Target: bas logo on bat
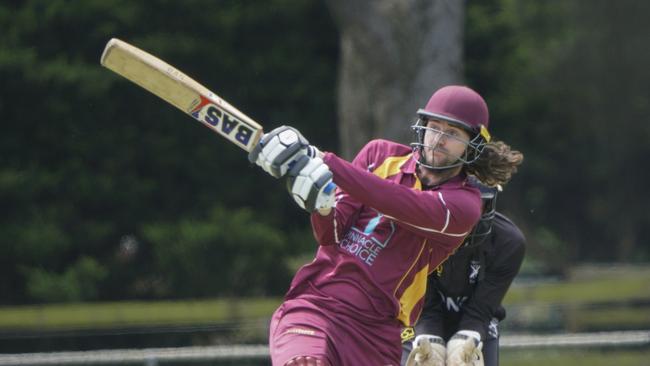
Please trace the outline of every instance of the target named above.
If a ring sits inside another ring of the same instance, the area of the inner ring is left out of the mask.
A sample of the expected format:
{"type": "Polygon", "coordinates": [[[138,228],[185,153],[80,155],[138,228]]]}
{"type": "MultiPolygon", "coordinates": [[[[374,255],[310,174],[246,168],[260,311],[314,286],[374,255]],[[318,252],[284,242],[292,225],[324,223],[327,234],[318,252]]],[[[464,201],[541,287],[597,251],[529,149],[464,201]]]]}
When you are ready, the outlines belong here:
{"type": "Polygon", "coordinates": [[[197,106],[190,111],[191,116],[200,121],[220,130],[226,135],[231,137],[245,146],[249,145],[250,140],[253,135],[254,131],[235,117],[223,111],[209,99],[203,96],[200,96],[201,100],[197,106]]]}

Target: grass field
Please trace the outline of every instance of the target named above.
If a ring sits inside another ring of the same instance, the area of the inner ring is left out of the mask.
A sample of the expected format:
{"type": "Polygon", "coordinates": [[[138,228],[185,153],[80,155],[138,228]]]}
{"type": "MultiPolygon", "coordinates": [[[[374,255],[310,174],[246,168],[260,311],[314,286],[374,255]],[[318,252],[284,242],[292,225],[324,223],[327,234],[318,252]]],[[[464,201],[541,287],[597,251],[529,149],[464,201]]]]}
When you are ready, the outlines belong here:
{"type": "Polygon", "coordinates": [[[635,349],[631,350],[621,349],[607,349],[603,350],[593,349],[545,349],[523,350],[501,350],[500,366],[547,366],[549,365],[560,366],[640,366],[650,364],[650,349],[646,347],[645,349],[635,349]]]}
{"type": "MultiPolygon", "coordinates": [[[[116,328],[235,323],[244,319],[267,319],[281,302],[281,298],[248,298],[244,299],[221,299],[147,302],[125,302],[6,307],[0,307],[0,332],[23,331],[37,333],[49,330],[84,329],[112,329],[116,328]]],[[[509,314],[508,320],[512,322],[519,309],[544,309],[549,313],[556,314],[558,308],[567,313],[559,320],[570,322],[569,330],[598,329],[650,329],[650,312],[648,307],[626,307],[626,302],[634,301],[647,304],[650,299],[650,267],[628,267],[624,269],[610,270],[576,269],[567,281],[538,283],[519,283],[514,285],[505,301],[509,314]],[[601,306],[610,303],[614,305],[601,306]]],[[[559,347],[518,349],[506,348],[501,349],[501,366],[546,366],[550,364],[557,366],[634,366],[650,364],[650,345],[635,348],[567,348],[559,347]]],[[[197,360],[194,365],[233,365],[231,361],[215,362],[202,362],[197,360]]],[[[237,365],[260,365],[259,362],[237,361],[237,365]]],[[[510,332],[505,322],[504,335],[510,332]]]]}
{"type": "Polygon", "coordinates": [[[543,328],[543,324],[572,332],[610,330],[650,329],[650,266],[581,266],[574,269],[566,281],[539,283],[516,282],[508,293],[504,301],[509,316],[503,325],[507,328],[515,323],[520,327],[528,325],[532,328],[543,328]]]}
{"type": "Polygon", "coordinates": [[[613,271],[604,271],[600,273],[583,274],[581,270],[576,270],[571,278],[564,282],[512,286],[504,301],[506,305],[510,304],[535,302],[548,303],[571,303],[575,304],[586,303],[593,303],[609,301],[650,299],[650,268],[642,267],[629,267],[625,270],[613,271]]]}
{"type": "MultiPolygon", "coordinates": [[[[245,299],[225,299],[143,302],[125,302],[6,307],[0,307],[0,331],[10,329],[24,330],[102,328],[133,326],[182,325],[207,324],[234,322],[243,319],[251,319],[269,317],[282,300],[278,298],[247,298],[245,299]]],[[[506,307],[525,306],[532,304],[555,304],[576,305],[595,304],[614,301],[629,301],[650,300],[650,265],[641,267],[627,267],[616,270],[600,270],[577,268],[568,281],[513,286],[505,300],[506,307]]],[[[581,327],[595,326],[615,330],[617,325],[650,325],[650,311],[646,308],[624,308],[581,308],[573,314],[573,322],[581,327]]]]}
{"type": "Polygon", "coordinates": [[[184,325],[207,324],[230,322],[235,322],[244,319],[250,319],[268,317],[281,302],[281,298],[251,298],[249,299],[229,299],[145,302],[123,302],[80,304],[63,304],[38,306],[0,307],[0,329],[64,329],[103,328],[135,326],[184,325]]]}

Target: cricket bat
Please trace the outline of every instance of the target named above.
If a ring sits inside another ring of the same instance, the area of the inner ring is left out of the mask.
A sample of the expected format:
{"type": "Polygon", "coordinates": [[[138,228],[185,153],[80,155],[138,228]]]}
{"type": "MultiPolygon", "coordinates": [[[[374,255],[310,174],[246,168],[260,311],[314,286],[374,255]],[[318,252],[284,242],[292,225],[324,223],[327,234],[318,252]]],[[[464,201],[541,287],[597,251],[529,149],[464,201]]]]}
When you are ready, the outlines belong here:
{"type": "Polygon", "coordinates": [[[152,93],[184,112],[241,148],[249,152],[255,147],[264,132],[262,126],[208,89],[172,66],[152,55],[136,47],[113,37],[106,45],[100,61],[103,66],[122,76],[152,93]]]}

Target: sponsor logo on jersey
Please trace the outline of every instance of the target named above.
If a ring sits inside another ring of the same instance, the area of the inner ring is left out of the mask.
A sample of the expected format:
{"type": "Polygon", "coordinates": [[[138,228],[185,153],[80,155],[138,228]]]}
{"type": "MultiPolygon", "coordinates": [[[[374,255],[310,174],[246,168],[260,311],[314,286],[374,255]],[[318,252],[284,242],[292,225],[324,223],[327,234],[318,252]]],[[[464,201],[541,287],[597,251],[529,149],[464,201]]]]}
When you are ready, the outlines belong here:
{"type": "Polygon", "coordinates": [[[291,328],[285,331],[285,334],[288,333],[306,335],[314,336],[316,333],[314,330],[301,328],[297,328],[293,327],[295,328],[291,328]]]}
{"type": "Polygon", "coordinates": [[[415,332],[413,327],[406,327],[402,329],[401,336],[401,342],[404,343],[413,340],[415,337],[415,332]]]}
{"type": "Polygon", "coordinates": [[[368,266],[372,266],[375,260],[382,250],[387,246],[395,231],[395,225],[391,220],[385,219],[382,214],[379,214],[369,221],[363,229],[352,227],[351,229],[339,243],[340,247],[358,258],[368,266]],[[377,230],[379,225],[382,221],[388,225],[381,225],[381,233],[377,230]]]}

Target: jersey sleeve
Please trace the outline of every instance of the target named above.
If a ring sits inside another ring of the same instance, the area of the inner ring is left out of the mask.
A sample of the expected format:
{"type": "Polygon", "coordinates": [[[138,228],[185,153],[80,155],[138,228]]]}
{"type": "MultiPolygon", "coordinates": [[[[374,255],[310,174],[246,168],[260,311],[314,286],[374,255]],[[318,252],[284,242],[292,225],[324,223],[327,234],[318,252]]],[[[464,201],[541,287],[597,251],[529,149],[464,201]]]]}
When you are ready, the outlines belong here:
{"type": "MultiPolygon", "coordinates": [[[[355,221],[360,211],[363,204],[338,186],[337,188],[334,208],[328,216],[323,216],[316,212],[312,213],[311,218],[312,229],[315,238],[320,245],[331,245],[338,244],[340,239],[355,221]]],[[[359,169],[370,169],[372,164],[369,160],[371,145],[366,145],[356,156],[351,165],[359,169]]]]}
{"type": "Polygon", "coordinates": [[[488,327],[491,320],[497,312],[512,282],[519,271],[525,254],[525,239],[522,233],[513,223],[501,216],[497,216],[494,220],[503,220],[503,227],[495,238],[497,247],[492,253],[493,258],[487,260],[484,278],[478,283],[472,296],[463,307],[463,313],[459,325],[459,329],[475,330],[480,333],[482,338],[485,339],[488,327]]]}
{"type": "Polygon", "coordinates": [[[409,230],[426,237],[448,237],[456,244],[469,233],[474,224],[478,221],[480,214],[480,196],[474,188],[464,187],[426,191],[422,191],[387,180],[381,178],[368,171],[346,161],[331,153],[325,153],[324,160],[334,175],[334,182],[344,191],[363,204],[372,207],[386,216],[397,221],[402,224],[409,230]]]}

